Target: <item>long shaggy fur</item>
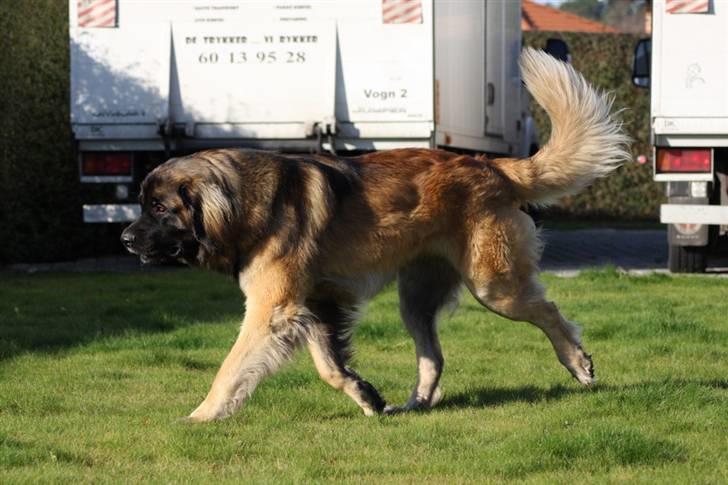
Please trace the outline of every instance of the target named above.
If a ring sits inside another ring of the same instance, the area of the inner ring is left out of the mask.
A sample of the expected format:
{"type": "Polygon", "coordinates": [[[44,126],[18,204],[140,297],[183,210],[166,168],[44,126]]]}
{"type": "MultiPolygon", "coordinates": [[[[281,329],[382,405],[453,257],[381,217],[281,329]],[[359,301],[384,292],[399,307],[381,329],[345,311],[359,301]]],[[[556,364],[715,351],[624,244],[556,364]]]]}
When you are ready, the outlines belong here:
{"type": "Polygon", "coordinates": [[[523,52],[520,63],[523,79],[528,90],[536,101],[547,113],[551,121],[551,135],[546,145],[529,159],[514,161],[502,167],[517,185],[519,194],[525,202],[542,205],[552,203],[560,197],[578,192],[598,178],[606,175],[631,158],[626,148],[630,138],[623,133],[621,125],[612,113],[613,97],[597,91],[571,66],[541,51],[526,47],[523,52]]]}
{"type": "Polygon", "coordinates": [[[204,422],[229,416],[250,396],[258,382],[287,361],[304,341],[323,380],[353,399],[366,415],[430,408],[438,402],[444,359],[437,333],[436,318],[464,285],[483,306],[509,319],[531,322],[547,335],[560,361],[582,385],[594,383],[592,358],[583,350],[577,326],[565,319],[553,303],[546,300],[537,276],[540,243],[533,220],[520,209],[526,203],[544,203],[580,189],[627,159],[626,137],[610,112],[611,99],[594,91],[572,68],[540,52],[526,49],[522,60],[523,76],[534,97],[552,117],[551,141],[530,159],[486,159],[439,150],[405,149],[375,152],[352,158],[284,155],[243,149],[211,150],[167,161],[147,176],[141,191],[142,216],[123,232],[122,241],[146,262],[172,259],[233,275],[246,297],[246,311],[240,334],[219,370],[205,399],[189,418],[204,422]],[[373,385],[350,368],[353,312],[396,276],[399,280],[401,316],[416,345],[417,381],[408,401],[402,406],[388,407],[373,385]]]}

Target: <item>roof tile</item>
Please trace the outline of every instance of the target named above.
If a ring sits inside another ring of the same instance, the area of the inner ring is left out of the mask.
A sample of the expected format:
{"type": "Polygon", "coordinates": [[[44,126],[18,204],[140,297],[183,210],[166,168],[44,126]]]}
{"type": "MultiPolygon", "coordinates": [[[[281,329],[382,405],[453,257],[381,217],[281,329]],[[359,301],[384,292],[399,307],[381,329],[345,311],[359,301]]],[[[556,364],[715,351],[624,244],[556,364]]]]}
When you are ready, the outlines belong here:
{"type": "Polygon", "coordinates": [[[557,31],[580,32],[605,33],[618,33],[618,30],[610,26],[567,12],[548,6],[539,4],[531,0],[523,0],[522,5],[521,29],[525,31],[557,31]]]}

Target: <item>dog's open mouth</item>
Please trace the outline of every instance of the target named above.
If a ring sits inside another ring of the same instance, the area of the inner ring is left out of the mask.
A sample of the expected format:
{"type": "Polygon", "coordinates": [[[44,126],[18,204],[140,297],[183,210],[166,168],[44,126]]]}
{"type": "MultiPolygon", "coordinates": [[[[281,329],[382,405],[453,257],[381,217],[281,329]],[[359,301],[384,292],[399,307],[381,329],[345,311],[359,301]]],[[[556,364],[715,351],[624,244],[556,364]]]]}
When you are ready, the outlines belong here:
{"type": "Polygon", "coordinates": [[[140,260],[143,264],[149,264],[169,262],[176,261],[183,257],[184,251],[182,245],[178,245],[169,249],[169,250],[162,252],[138,252],[140,260]]]}

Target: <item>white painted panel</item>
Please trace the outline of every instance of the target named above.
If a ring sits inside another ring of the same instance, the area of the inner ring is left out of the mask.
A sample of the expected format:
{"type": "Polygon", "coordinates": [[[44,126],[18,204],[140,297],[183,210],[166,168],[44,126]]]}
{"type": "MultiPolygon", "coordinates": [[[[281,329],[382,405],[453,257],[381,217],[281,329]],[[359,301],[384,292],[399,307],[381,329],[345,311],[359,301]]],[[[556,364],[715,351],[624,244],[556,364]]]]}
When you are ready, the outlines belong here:
{"type": "MultiPolygon", "coordinates": [[[[520,135],[516,127],[517,122],[521,117],[522,108],[521,104],[522,86],[518,64],[521,48],[521,36],[520,25],[521,11],[517,2],[507,1],[492,1],[486,3],[487,7],[486,24],[486,79],[495,89],[492,105],[486,100],[487,121],[485,129],[486,133],[502,137],[512,143],[518,143],[520,135]]],[[[486,97],[488,93],[486,88],[486,97]]]]}
{"type": "MultiPolygon", "coordinates": [[[[335,117],[351,136],[365,136],[364,132],[377,132],[379,138],[428,140],[434,127],[433,0],[421,0],[422,18],[412,24],[384,24],[381,0],[118,0],[118,28],[97,29],[90,35],[111,37],[106,48],[117,51],[105,56],[110,75],[98,79],[79,55],[72,59],[75,87],[84,84],[85,100],[96,99],[117,107],[113,124],[104,126],[97,115],[92,121],[73,116],[75,136],[85,139],[158,139],[157,124],[168,118],[184,126],[187,136],[205,138],[248,139],[304,137],[308,123],[335,117]],[[279,37],[301,34],[317,35],[317,43],[296,45],[306,51],[307,66],[280,66],[279,59],[288,55],[279,37]],[[225,66],[223,61],[241,64],[242,52],[258,61],[258,47],[266,45],[265,36],[274,36],[276,63],[225,66]],[[110,94],[103,90],[123,82],[130,75],[145,89],[155,86],[160,96],[137,95],[133,89],[113,88],[110,94]],[[245,36],[246,43],[229,40],[245,36]],[[220,42],[203,38],[228,38],[220,42]],[[129,99],[137,96],[138,106],[129,99]]],[[[76,0],[69,0],[71,31],[74,38],[76,0]]],[[[481,74],[477,103],[482,101],[483,82],[481,74]]],[[[479,8],[480,2],[450,2],[479,8]]],[[[474,68],[483,70],[483,52],[474,68]]],[[[454,47],[467,53],[471,46],[463,44],[454,47]]],[[[477,136],[482,136],[483,126],[476,127],[477,136]]],[[[482,17],[479,21],[482,42],[482,17]]]]}
{"type": "Polygon", "coordinates": [[[507,7],[506,2],[496,1],[486,2],[487,11],[486,16],[486,83],[485,100],[487,118],[485,128],[487,134],[503,135],[505,103],[509,101],[504,95],[507,84],[505,77],[505,36],[503,30],[505,23],[505,14],[507,7]],[[493,93],[488,92],[492,89],[493,93]]]}
{"type": "Polygon", "coordinates": [[[665,0],[655,0],[653,5],[654,25],[653,41],[652,94],[653,117],[728,117],[728,49],[728,0],[713,0],[708,14],[668,14],[665,9],[665,0]]]}
{"type": "Polygon", "coordinates": [[[120,28],[71,29],[71,123],[100,124],[109,123],[113,124],[150,123],[155,124],[167,118],[168,105],[170,60],[170,33],[168,24],[153,27],[131,26],[120,28]]]}
{"type": "MultiPolygon", "coordinates": [[[[162,21],[175,23],[220,24],[228,23],[232,24],[249,23],[253,20],[264,22],[301,22],[336,19],[357,19],[363,22],[381,22],[382,12],[381,0],[214,0],[118,0],[120,22],[141,23],[152,23],[162,21]]],[[[422,0],[426,5],[429,0],[422,0]]]]}
{"type": "Polygon", "coordinates": [[[680,134],[691,135],[695,134],[706,135],[713,135],[728,134],[728,117],[721,118],[711,117],[690,117],[692,118],[677,117],[665,118],[662,117],[654,119],[653,125],[655,134],[680,134]]]}
{"type": "MultiPolygon", "coordinates": [[[[405,148],[430,148],[429,140],[400,140],[378,139],[373,140],[361,139],[356,139],[336,138],[336,150],[385,150],[405,148]]],[[[323,148],[327,151],[331,145],[327,143],[323,143],[323,148]]]]}
{"type": "Polygon", "coordinates": [[[431,134],[432,128],[431,122],[392,122],[382,123],[376,122],[359,122],[355,124],[344,123],[340,124],[337,136],[345,137],[378,138],[394,138],[391,133],[397,133],[397,137],[402,138],[429,138],[431,134]]]}
{"type": "Polygon", "coordinates": [[[436,66],[438,123],[438,132],[450,135],[456,134],[479,138],[483,136],[485,125],[485,92],[486,88],[485,69],[485,2],[457,2],[442,0],[436,2],[435,34],[436,38],[436,66]]]}
{"type": "Polygon", "coordinates": [[[430,121],[433,117],[432,29],[429,24],[385,25],[380,22],[364,23],[357,21],[342,20],[337,23],[341,65],[338,73],[337,120],[356,122],[383,121],[430,121]]]}
{"type": "MultiPolygon", "coordinates": [[[[337,120],[357,122],[433,121],[432,0],[422,0],[422,20],[411,24],[383,24],[382,0],[349,0],[342,2],[327,0],[286,0],[119,0],[119,25],[137,25],[164,22],[173,24],[175,33],[181,28],[189,29],[192,24],[202,30],[239,33],[251,26],[282,24],[291,32],[313,27],[318,23],[337,23],[338,37],[336,87],[330,91],[335,94],[337,120]]],[[[287,114],[279,108],[294,109],[281,101],[268,107],[266,117],[256,114],[250,119],[250,110],[235,106],[231,112],[223,113],[222,108],[232,99],[224,89],[212,104],[204,103],[205,109],[199,113],[205,120],[244,121],[234,112],[240,108],[246,121],[264,121],[277,122],[287,114]]],[[[249,78],[255,77],[266,88],[262,93],[287,94],[292,92],[299,95],[295,103],[317,103],[316,93],[310,96],[310,85],[299,85],[300,73],[284,72],[287,84],[283,93],[278,90],[280,82],[274,79],[271,70],[257,69],[249,78]]],[[[196,81],[172,71],[171,111],[174,119],[192,119],[192,107],[180,98],[199,95],[179,92],[176,86],[197,87],[196,81]]],[[[328,84],[327,69],[320,72],[319,87],[328,84]]],[[[264,97],[256,102],[260,107],[268,100],[264,97]]],[[[303,121],[299,116],[284,121],[303,121]]]]}
{"type": "Polygon", "coordinates": [[[109,120],[103,120],[103,124],[78,124],[73,126],[74,135],[79,139],[91,140],[96,139],[102,140],[125,139],[147,139],[160,137],[158,136],[159,127],[157,123],[141,123],[133,124],[123,120],[109,124],[109,120]]]}
{"type": "MultiPolygon", "coordinates": [[[[503,31],[503,84],[502,88],[503,110],[503,139],[516,146],[522,143],[523,132],[525,128],[522,119],[524,110],[522,98],[525,94],[525,89],[522,83],[519,65],[519,60],[522,47],[521,18],[521,8],[513,4],[518,2],[506,2],[506,7],[503,14],[503,24],[497,27],[503,31]]],[[[523,147],[526,152],[522,154],[527,154],[527,147],[523,147]]]]}
{"type": "Polygon", "coordinates": [[[180,112],[175,113],[175,121],[203,123],[267,122],[271,123],[290,122],[322,121],[333,117],[335,84],[335,24],[330,21],[314,21],[302,23],[268,23],[250,20],[236,25],[174,24],[173,33],[179,96],[181,103],[180,112]]]}

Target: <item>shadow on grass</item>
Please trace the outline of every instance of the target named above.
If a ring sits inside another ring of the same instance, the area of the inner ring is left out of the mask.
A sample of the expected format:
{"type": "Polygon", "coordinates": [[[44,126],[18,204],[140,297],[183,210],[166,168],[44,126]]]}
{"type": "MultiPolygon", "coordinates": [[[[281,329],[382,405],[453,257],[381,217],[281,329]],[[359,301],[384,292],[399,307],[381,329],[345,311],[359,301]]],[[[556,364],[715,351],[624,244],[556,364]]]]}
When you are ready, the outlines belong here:
{"type": "MultiPolygon", "coordinates": [[[[52,353],[112,337],[169,332],[192,325],[217,324],[242,318],[244,309],[240,291],[234,283],[217,274],[191,270],[177,270],[146,273],[45,274],[41,275],[4,275],[0,283],[0,361],[25,353],[52,353]]],[[[204,344],[199,337],[189,336],[189,342],[176,341],[175,345],[193,347],[204,344]]]]}
{"type": "Polygon", "coordinates": [[[447,396],[436,406],[440,408],[456,408],[496,406],[516,402],[533,403],[558,399],[571,394],[585,392],[585,390],[563,386],[558,386],[546,389],[533,386],[524,386],[513,388],[491,387],[483,387],[447,396]]]}
{"type": "MultiPolygon", "coordinates": [[[[655,381],[648,381],[620,386],[614,385],[597,384],[590,388],[570,387],[560,385],[549,388],[540,388],[533,386],[525,386],[512,388],[492,387],[485,387],[474,389],[444,397],[442,401],[437,405],[436,409],[491,407],[513,403],[538,403],[559,400],[572,395],[584,395],[588,396],[598,394],[619,396],[622,401],[632,399],[636,401],[644,401],[643,406],[652,406],[656,403],[664,403],[667,398],[675,394],[682,398],[686,396],[698,400],[704,392],[715,390],[723,391],[728,389],[728,380],[700,380],[666,379],[655,381]]],[[[706,396],[705,397],[709,402],[714,396],[706,396]]]]}

